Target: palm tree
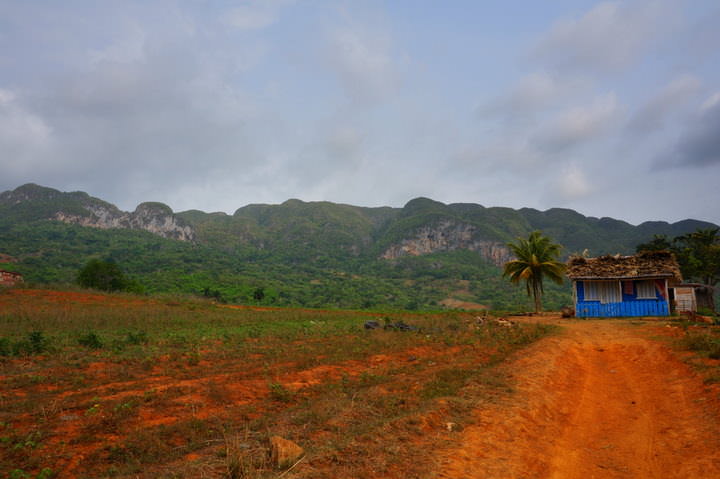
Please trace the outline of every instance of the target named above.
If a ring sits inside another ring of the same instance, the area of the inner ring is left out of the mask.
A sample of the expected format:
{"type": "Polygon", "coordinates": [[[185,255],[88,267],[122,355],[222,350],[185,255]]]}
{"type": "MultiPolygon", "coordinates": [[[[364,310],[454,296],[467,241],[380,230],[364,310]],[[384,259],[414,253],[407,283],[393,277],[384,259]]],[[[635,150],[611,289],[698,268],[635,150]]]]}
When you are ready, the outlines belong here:
{"type": "Polygon", "coordinates": [[[507,262],[504,267],[504,277],[508,277],[512,283],[518,284],[521,280],[525,280],[528,296],[533,296],[536,313],[542,311],[543,278],[546,276],[553,281],[559,284],[563,284],[564,278],[565,263],[558,261],[561,246],[552,242],[539,231],[533,231],[527,239],[519,238],[517,243],[508,243],[509,247],[517,259],[507,262]]]}

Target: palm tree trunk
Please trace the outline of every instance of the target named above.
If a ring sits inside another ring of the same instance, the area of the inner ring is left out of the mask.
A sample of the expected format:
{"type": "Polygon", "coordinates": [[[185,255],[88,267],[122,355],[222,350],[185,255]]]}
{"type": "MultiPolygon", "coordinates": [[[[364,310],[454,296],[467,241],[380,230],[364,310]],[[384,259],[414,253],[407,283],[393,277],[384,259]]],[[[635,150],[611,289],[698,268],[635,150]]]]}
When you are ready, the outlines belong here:
{"type": "Polygon", "coordinates": [[[541,312],[542,308],[541,299],[541,293],[538,282],[537,281],[533,281],[532,287],[534,302],[535,309],[535,313],[537,313],[541,312]]]}

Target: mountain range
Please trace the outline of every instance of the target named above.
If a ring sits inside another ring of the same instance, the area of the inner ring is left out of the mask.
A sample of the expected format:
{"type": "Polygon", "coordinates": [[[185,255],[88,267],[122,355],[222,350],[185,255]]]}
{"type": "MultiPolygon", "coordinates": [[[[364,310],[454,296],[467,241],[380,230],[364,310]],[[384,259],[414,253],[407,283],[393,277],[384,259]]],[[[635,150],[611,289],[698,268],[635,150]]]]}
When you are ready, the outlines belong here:
{"type": "MultiPolygon", "coordinates": [[[[82,192],[67,193],[31,183],[0,194],[0,262],[0,268],[15,269],[34,282],[72,282],[79,267],[92,257],[114,259],[151,292],[179,292],[209,295],[229,301],[290,305],[353,307],[434,307],[444,304],[509,308],[526,300],[500,278],[500,267],[511,257],[507,243],[538,229],[563,246],[564,254],[584,252],[591,255],[634,252],[635,246],[659,233],[671,237],[717,225],[690,219],[674,223],[651,221],[635,226],[617,219],[588,217],[569,209],[554,208],[544,211],[528,208],[486,207],[471,203],[444,204],[427,198],[415,198],[401,208],[382,207],[371,208],[325,202],[304,202],[294,198],[278,205],[255,204],[241,207],[231,215],[193,210],[175,213],[164,203],[143,202],[132,212],[121,211],[116,206],[82,192]]],[[[568,288],[550,289],[549,301],[568,302],[568,288]]]]}

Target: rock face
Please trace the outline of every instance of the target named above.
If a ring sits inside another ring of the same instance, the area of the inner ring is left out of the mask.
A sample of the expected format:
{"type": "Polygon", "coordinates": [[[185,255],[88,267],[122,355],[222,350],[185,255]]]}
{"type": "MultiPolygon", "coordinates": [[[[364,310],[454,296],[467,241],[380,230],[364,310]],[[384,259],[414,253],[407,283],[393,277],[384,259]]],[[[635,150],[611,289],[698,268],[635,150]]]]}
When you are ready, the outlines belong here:
{"type": "Polygon", "coordinates": [[[168,206],[161,203],[142,203],[131,213],[122,211],[112,204],[106,202],[82,192],[74,192],[68,193],[33,184],[26,184],[12,191],[7,191],[0,194],[0,209],[21,211],[25,220],[50,219],[83,226],[105,229],[118,228],[145,230],[165,238],[186,241],[196,241],[196,234],[193,228],[176,216],[168,206]]]}
{"type": "Polygon", "coordinates": [[[473,225],[452,220],[443,220],[433,226],[428,224],[417,229],[413,237],[404,239],[386,249],[380,256],[384,259],[394,259],[406,255],[417,256],[436,252],[460,250],[464,249],[477,252],[486,260],[500,267],[506,262],[512,259],[512,255],[508,247],[501,242],[485,240],[478,237],[476,229],[473,225]]]}
{"type": "Polygon", "coordinates": [[[183,241],[195,241],[195,233],[192,227],[184,224],[180,219],[176,218],[169,207],[160,203],[142,203],[131,213],[121,211],[114,207],[108,207],[104,205],[84,205],[85,210],[91,213],[87,216],[68,214],[60,211],[55,214],[53,219],[67,223],[77,224],[83,226],[103,229],[118,228],[145,230],[163,237],[183,241]]]}

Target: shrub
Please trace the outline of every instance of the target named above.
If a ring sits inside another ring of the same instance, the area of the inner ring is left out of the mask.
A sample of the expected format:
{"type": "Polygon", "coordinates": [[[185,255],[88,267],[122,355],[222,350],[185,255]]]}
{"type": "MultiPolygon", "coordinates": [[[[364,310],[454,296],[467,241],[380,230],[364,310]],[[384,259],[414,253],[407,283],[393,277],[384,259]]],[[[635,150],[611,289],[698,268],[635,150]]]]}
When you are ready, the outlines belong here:
{"type": "Polygon", "coordinates": [[[34,331],[28,334],[28,342],[30,346],[30,352],[34,354],[38,354],[46,351],[47,347],[47,340],[41,331],[34,331]]]}
{"type": "Polygon", "coordinates": [[[126,336],[126,343],[134,345],[147,344],[148,340],[147,333],[144,331],[138,331],[136,332],[128,332],[126,336]]]}
{"type": "Polygon", "coordinates": [[[27,335],[25,339],[14,342],[7,338],[0,338],[0,356],[8,357],[9,356],[18,356],[38,354],[48,351],[49,347],[49,341],[41,331],[33,331],[27,335]]]}
{"type": "Polygon", "coordinates": [[[82,268],[78,274],[77,281],[80,286],[109,292],[134,290],[138,285],[134,282],[127,279],[117,264],[111,261],[104,261],[97,259],[92,259],[82,268]]]}
{"type": "Polygon", "coordinates": [[[269,386],[270,393],[270,397],[274,400],[282,402],[289,402],[293,397],[294,393],[286,388],[285,386],[279,383],[270,383],[269,386]]]}
{"type": "Polygon", "coordinates": [[[89,332],[88,334],[82,336],[78,339],[78,343],[83,346],[93,349],[101,349],[103,346],[103,342],[97,334],[93,332],[89,332]]]}
{"type": "Polygon", "coordinates": [[[6,338],[2,337],[0,337],[0,357],[7,357],[12,355],[12,344],[10,340],[6,338]]]}

